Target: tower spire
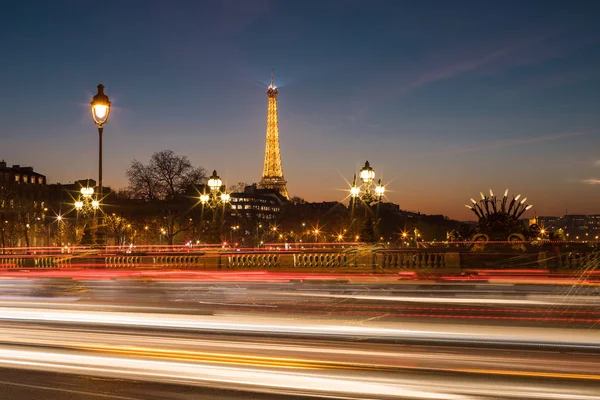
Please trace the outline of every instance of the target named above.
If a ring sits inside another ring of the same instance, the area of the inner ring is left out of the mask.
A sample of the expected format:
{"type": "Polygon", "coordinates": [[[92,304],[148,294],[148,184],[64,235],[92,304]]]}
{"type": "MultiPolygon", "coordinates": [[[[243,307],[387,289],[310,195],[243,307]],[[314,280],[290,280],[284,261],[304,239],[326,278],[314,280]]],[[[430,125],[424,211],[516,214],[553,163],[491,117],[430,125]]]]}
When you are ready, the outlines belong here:
{"type": "Polygon", "coordinates": [[[272,69],[271,74],[271,83],[267,90],[268,103],[265,152],[263,172],[261,181],[259,183],[259,188],[276,190],[287,199],[289,198],[286,185],[287,183],[284,178],[282,168],[279,139],[277,100],[278,90],[274,83],[274,73],[272,69]]]}

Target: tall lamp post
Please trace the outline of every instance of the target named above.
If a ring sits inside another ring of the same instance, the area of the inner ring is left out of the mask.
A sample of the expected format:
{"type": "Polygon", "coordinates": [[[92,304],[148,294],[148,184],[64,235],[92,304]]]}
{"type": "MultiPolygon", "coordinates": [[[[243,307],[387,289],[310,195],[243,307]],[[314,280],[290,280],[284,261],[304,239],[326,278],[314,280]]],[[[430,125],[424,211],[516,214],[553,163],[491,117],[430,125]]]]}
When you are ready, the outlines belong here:
{"type": "Polygon", "coordinates": [[[230,202],[230,196],[224,189],[222,180],[217,174],[216,170],[214,170],[212,175],[209,179],[207,185],[209,189],[209,193],[204,192],[200,196],[200,201],[204,211],[204,207],[207,206],[212,209],[213,212],[210,239],[210,243],[220,243],[220,227],[218,224],[218,217],[219,209],[221,207],[224,215],[225,208],[230,202]]]}
{"type": "MultiPolygon", "coordinates": [[[[104,85],[100,84],[97,86],[98,92],[92,99],[90,104],[91,106],[92,116],[95,124],[98,126],[99,142],[99,153],[98,176],[98,191],[96,200],[99,205],[103,195],[102,163],[103,159],[103,147],[102,143],[103,131],[103,127],[108,121],[111,109],[111,103],[108,97],[104,92],[104,85]]],[[[97,215],[96,243],[101,246],[105,244],[104,233],[102,226],[101,214],[100,211],[97,215]]]]}
{"type": "Polygon", "coordinates": [[[351,203],[351,213],[352,223],[354,223],[354,214],[357,201],[361,201],[364,207],[365,215],[363,226],[361,230],[361,240],[368,242],[375,242],[371,205],[374,201],[378,201],[377,214],[378,218],[379,206],[386,190],[380,178],[372,191],[372,189],[375,179],[375,171],[366,160],[364,167],[359,172],[360,184],[357,184],[356,174],[354,177],[353,183],[350,189],[351,203]]]}

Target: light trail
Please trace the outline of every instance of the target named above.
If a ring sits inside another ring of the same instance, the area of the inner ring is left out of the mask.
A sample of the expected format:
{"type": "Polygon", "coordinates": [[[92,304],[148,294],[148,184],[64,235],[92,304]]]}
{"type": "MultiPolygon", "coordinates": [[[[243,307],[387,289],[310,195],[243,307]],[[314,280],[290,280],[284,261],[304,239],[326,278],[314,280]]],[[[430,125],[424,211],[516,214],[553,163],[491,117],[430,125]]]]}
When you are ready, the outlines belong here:
{"type": "Polygon", "coordinates": [[[401,323],[402,329],[398,328],[399,324],[379,322],[370,326],[356,325],[335,324],[333,321],[303,320],[294,321],[289,319],[257,316],[202,316],[158,313],[112,312],[39,308],[26,308],[2,307],[0,314],[0,321],[7,321],[86,324],[119,327],[140,327],[161,330],[187,330],[201,332],[248,334],[297,335],[301,336],[376,339],[390,341],[419,341],[432,343],[524,346],[600,350],[600,332],[592,330],[578,329],[570,329],[568,336],[563,329],[553,328],[514,328],[506,330],[500,327],[471,325],[468,330],[462,325],[412,323],[401,323]]]}
{"type": "Polygon", "coordinates": [[[466,400],[474,400],[474,397],[441,392],[434,389],[418,389],[409,385],[403,385],[392,379],[371,379],[364,377],[352,376],[329,375],[322,373],[295,373],[266,368],[218,366],[203,363],[177,362],[173,361],[140,359],[129,357],[102,356],[53,350],[35,350],[0,347],[0,366],[8,368],[28,369],[76,374],[87,374],[97,376],[125,379],[215,387],[230,389],[250,389],[267,393],[282,392],[290,394],[323,395],[349,399],[366,398],[391,398],[466,400]]]}

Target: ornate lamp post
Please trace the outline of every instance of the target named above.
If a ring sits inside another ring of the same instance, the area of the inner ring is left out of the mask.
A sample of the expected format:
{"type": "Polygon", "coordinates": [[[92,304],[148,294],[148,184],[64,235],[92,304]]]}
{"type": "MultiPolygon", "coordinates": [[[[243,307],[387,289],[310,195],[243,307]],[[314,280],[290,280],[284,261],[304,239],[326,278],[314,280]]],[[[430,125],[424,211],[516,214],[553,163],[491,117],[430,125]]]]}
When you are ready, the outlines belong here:
{"type": "Polygon", "coordinates": [[[378,201],[377,216],[379,212],[379,206],[385,193],[385,187],[380,178],[372,191],[372,187],[375,180],[375,171],[366,160],[364,167],[359,171],[359,175],[361,183],[357,185],[356,174],[354,177],[353,183],[350,189],[352,217],[352,224],[354,221],[354,213],[357,201],[362,201],[365,211],[365,218],[361,232],[361,237],[363,241],[370,242],[374,242],[375,238],[373,226],[373,220],[371,214],[371,205],[374,201],[378,201]]]}
{"type": "Polygon", "coordinates": [[[81,187],[80,194],[75,202],[74,206],[77,213],[77,217],[76,226],[80,215],[83,215],[84,219],[84,233],[80,244],[89,245],[93,244],[93,238],[90,231],[90,227],[88,225],[88,218],[90,215],[95,216],[100,206],[99,200],[93,199],[94,191],[93,187],[81,187]]]}
{"type": "MultiPolygon", "coordinates": [[[[104,92],[104,85],[100,84],[97,86],[98,92],[92,99],[91,104],[90,102],[92,115],[94,122],[98,127],[99,139],[99,154],[98,177],[98,193],[99,199],[102,199],[103,193],[102,165],[103,157],[102,151],[103,147],[102,145],[103,127],[108,121],[111,109],[111,103],[108,97],[104,92]]],[[[97,220],[96,241],[98,245],[103,245],[105,243],[101,220],[101,213],[97,213],[97,220]]],[[[100,204],[97,198],[96,201],[98,208],[100,204]]]]}
{"type": "Polygon", "coordinates": [[[216,170],[214,170],[212,175],[209,179],[207,185],[209,189],[209,193],[204,193],[200,195],[200,200],[202,207],[202,212],[203,214],[204,207],[207,206],[212,209],[213,213],[210,240],[213,243],[220,243],[220,227],[218,224],[218,211],[219,207],[222,208],[222,213],[224,214],[225,207],[229,204],[231,199],[229,194],[225,192],[221,178],[217,174],[216,170]]]}

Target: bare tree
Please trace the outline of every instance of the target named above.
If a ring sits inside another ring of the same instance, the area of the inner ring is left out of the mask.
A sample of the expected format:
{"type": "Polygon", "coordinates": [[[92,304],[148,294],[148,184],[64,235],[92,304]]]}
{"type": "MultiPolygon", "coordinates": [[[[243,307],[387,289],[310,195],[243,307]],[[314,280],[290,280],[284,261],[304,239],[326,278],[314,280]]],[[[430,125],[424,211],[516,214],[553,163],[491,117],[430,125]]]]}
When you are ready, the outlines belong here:
{"type": "Polygon", "coordinates": [[[166,225],[166,234],[169,244],[173,244],[173,238],[178,233],[189,229],[193,226],[186,217],[189,211],[184,196],[186,190],[190,185],[201,184],[206,181],[206,172],[202,167],[194,168],[189,159],[185,156],[178,155],[171,150],[165,150],[154,153],[151,157],[149,163],[145,165],[135,159],[126,173],[130,183],[130,190],[134,193],[134,197],[154,201],[160,201],[161,208],[166,225]]]}
{"type": "Polygon", "coordinates": [[[158,183],[150,166],[143,165],[140,161],[134,160],[131,165],[126,171],[126,175],[129,180],[129,188],[133,193],[136,198],[142,198],[148,200],[155,200],[157,195],[158,189],[157,187],[158,183]]]}

